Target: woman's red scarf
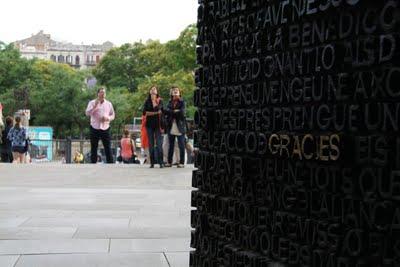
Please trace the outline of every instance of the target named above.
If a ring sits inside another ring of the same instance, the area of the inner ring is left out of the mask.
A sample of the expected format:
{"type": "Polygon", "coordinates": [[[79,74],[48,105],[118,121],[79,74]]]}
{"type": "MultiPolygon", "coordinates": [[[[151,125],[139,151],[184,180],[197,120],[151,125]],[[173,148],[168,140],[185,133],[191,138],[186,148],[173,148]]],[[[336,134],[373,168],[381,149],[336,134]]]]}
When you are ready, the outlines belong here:
{"type": "Polygon", "coordinates": [[[145,149],[149,147],[148,137],[146,127],[146,116],[144,115],[142,115],[141,133],[141,145],[143,149],[145,149]]]}

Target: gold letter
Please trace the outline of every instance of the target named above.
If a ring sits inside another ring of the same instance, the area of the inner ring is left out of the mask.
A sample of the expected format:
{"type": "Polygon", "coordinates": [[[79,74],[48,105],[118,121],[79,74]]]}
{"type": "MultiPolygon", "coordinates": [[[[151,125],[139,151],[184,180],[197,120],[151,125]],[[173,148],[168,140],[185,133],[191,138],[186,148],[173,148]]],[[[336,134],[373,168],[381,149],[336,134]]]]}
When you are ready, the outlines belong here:
{"type": "Polygon", "coordinates": [[[298,136],[294,136],[294,143],[292,157],[296,154],[297,154],[300,160],[302,160],[302,156],[301,149],[300,145],[299,138],[298,136]]]}

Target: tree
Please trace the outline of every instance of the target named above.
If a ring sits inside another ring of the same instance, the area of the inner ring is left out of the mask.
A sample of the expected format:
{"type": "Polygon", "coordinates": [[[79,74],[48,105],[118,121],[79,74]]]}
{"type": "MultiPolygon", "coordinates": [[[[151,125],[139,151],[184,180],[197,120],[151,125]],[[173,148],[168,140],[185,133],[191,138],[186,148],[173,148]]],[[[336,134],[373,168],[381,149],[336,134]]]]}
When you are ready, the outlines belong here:
{"type": "Polygon", "coordinates": [[[167,52],[169,65],[173,67],[170,68],[170,72],[174,72],[179,70],[192,71],[196,68],[196,44],[197,28],[195,24],[191,24],[186,28],[182,31],[178,39],[167,42],[166,45],[167,52]]]}
{"type": "Polygon", "coordinates": [[[136,91],[137,85],[136,77],[140,77],[139,56],[140,52],[144,49],[144,45],[141,43],[135,43],[133,44],[125,44],[120,47],[111,49],[107,53],[102,59],[98,65],[94,69],[93,73],[98,81],[109,88],[123,87],[127,87],[132,92],[136,91]]]}
{"type": "Polygon", "coordinates": [[[11,44],[7,45],[1,42],[0,47],[0,94],[6,93],[7,89],[20,87],[22,83],[24,83],[27,78],[30,75],[32,63],[34,61],[21,58],[19,51],[11,44]]]}
{"type": "Polygon", "coordinates": [[[150,40],[145,43],[139,42],[128,44],[109,50],[92,72],[76,70],[67,65],[37,59],[29,60],[22,58],[18,50],[12,45],[6,45],[0,41],[0,100],[4,105],[4,114],[12,114],[20,108],[31,108],[31,125],[44,126],[52,126],[57,137],[65,137],[70,135],[83,137],[88,131],[89,120],[84,113],[88,101],[96,96],[95,91],[87,87],[84,79],[94,74],[99,84],[107,86],[107,97],[113,103],[117,115],[112,128],[114,133],[119,133],[123,126],[130,123],[133,116],[141,116],[143,104],[147,96],[151,85],[157,85],[164,100],[168,102],[170,86],[176,85],[182,89],[183,96],[187,104],[188,116],[192,117],[194,112],[193,101],[195,57],[196,39],[197,30],[195,25],[189,25],[176,40],[170,41],[164,44],[157,40],[150,40]]]}
{"type": "Polygon", "coordinates": [[[168,57],[166,48],[164,44],[161,44],[158,40],[154,41],[155,40],[150,40],[146,42],[144,49],[139,53],[138,61],[138,65],[139,71],[138,70],[139,77],[136,77],[140,80],[142,80],[153,75],[158,72],[166,69],[170,66],[167,65],[167,59],[168,57]]]}
{"type": "Polygon", "coordinates": [[[112,123],[112,128],[113,133],[119,136],[122,131],[124,126],[132,122],[134,110],[133,100],[134,96],[128,89],[124,88],[115,88],[107,92],[107,98],[113,105],[116,114],[115,119],[112,123]]]}
{"type": "Polygon", "coordinates": [[[49,61],[36,61],[33,68],[34,78],[32,82],[34,84],[31,96],[31,104],[32,124],[37,125],[49,125],[53,127],[56,135],[65,137],[72,134],[76,128],[79,129],[79,134],[83,137],[84,130],[87,126],[88,120],[85,116],[85,109],[88,101],[93,94],[87,90],[84,83],[84,77],[76,70],[65,64],[60,64],[49,61]]]}
{"type": "Polygon", "coordinates": [[[131,92],[135,92],[141,82],[160,72],[170,75],[178,71],[183,70],[188,72],[192,72],[196,66],[195,61],[196,38],[197,30],[196,26],[192,24],[182,31],[178,39],[170,41],[165,44],[161,44],[158,40],[150,40],[145,43],[124,44],[120,47],[111,49],[102,59],[93,72],[98,81],[109,88],[125,87],[129,88],[131,92]]]}

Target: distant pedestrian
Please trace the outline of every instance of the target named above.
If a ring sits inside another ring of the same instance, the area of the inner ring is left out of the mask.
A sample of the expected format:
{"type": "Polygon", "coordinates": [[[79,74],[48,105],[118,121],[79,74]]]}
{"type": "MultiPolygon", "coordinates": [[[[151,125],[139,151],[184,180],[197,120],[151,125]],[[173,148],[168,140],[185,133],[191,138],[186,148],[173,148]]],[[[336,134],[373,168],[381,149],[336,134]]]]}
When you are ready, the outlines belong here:
{"type": "Polygon", "coordinates": [[[124,130],[123,138],[121,139],[120,144],[121,148],[121,152],[122,162],[126,164],[137,163],[136,155],[135,150],[136,148],[135,143],[130,136],[130,134],[128,130],[124,130]]]}
{"type": "Polygon", "coordinates": [[[186,126],[185,107],[185,103],[181,96],[181,90],[176,86],[172,86],[170,93],[170,100],[165,111],[167,119],[167,126],[166,128],[168,136],[169,143],[168,156],[168,162],[166,166],[171,166],[174,152],[175,139],[179,140],[178,141],[178,145],[180,154],[179,157],[179,163],[176,167],[180,168],[184,167],[185,159],[185,140],[186,126]]]}
{"type": "Polygon", "coordinates": [[[27,135],[26,130],[25,128],[21,126],[21,116],[20,118],[19,116],[15,118],[15,123],[14,127],[11,128],[7,135],[7,137],[11,142],[13,158],[13,162],[16,163],[25,163],[25,154],[27,151],[27,135]]]}
{"type": "Polygon", "coordinates": [[[150,163],[150,168],[154,168],[154,165],[156,161],[160,164],[160,168],[164,167],[163,159],[162,146],[162,138],[161,133],[164,126],[162,125],[163,117],[163,105],[162,100],[158,94],[158,90],[156,86],[152,86],[149,91],[148,97],[144,104],[143,113],[146,117],[146,130],[148,138],[149,145],[150,163]]]}
{"type": "Polygon", "coordinates": [[[106,156],[107,163],[113,163],[113,158],[111,150],[111,139],[110,122],[115,119],[115,114],[114,109],[112,103],[105,99],[106,95],[106,91],[105,88],[100,88],[97,93],[97,98],[89,102],[86,111],[86,115],[90,117],[90,131],[91,153],[91,163],[96,163],[98,159],[97,155],[98,147],[98,143],[100,139],[103,144],[106,156]]]}
{"type": "Polygon", "coordinates": [[[8,116],[5,121],[5,127],[2,133],[2,137],[1,154],[1,161],[4,163],[12,163],[13,161],[12,147],[12,143],[7,137],[9,132],[13,126],[13,123],[14,121],[12,117],[8,116]]]}
{"type": "Polygon", "coordinates": [[[81,164],[84,163],[84,157],[82,153],[78,150],[77,150],[74,155],[73,160],[73,162],[77,164],[81,164]]]}

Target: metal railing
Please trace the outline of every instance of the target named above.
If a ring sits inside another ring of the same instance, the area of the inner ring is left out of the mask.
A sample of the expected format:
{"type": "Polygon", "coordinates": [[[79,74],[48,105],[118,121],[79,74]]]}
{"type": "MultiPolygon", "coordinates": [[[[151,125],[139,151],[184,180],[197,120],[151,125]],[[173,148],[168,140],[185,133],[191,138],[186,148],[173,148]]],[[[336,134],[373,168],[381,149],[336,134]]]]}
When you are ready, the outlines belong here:
{"type": "MultiPolygon", "coordinates": [[[[90,140],[64,139],[42,140],[35,139],[31,139],[29,147],[29,154],[31,161],[36,163],[43,162],[54,162],[73,163],[73,159],[76,152],[83,154],[84,159],[84,163],[90,162],[90,140]]],[[[112,140],[111,145],[112,153],[115,161],[118,151],[120,140],[112,140]]],[[[98,152],[98,156],[101,161],[105,161],[105,155],[104,148],[101,142],[99,142],[98,152]]]]}
{"type": "MultiPolygon", "coordinates": [[[[89,138],[81,140],[77,139],[57,139],[47,140],[31,139],[28,152],[32,163],[60,162],[61,163],[78,163],[74,161],[74,157],[77,151],[78,152],[83,155],[83,162],[79,163],[90,163],[91,161],[90,153],[91,147],[89,138]]],[[[111,148],[114,162],[116,162],[119,152],[120,140],[111,140],[111,148]]],[[[101,140],[98,147],[98,162],[106,162],[105,152],[101,140]]],[[[193,163],[193,157],[186,151],[186,161],[189,165],[193,163]]],[[[140,146],[136,147],[136,154],[142,158],[140,146]]]]}

